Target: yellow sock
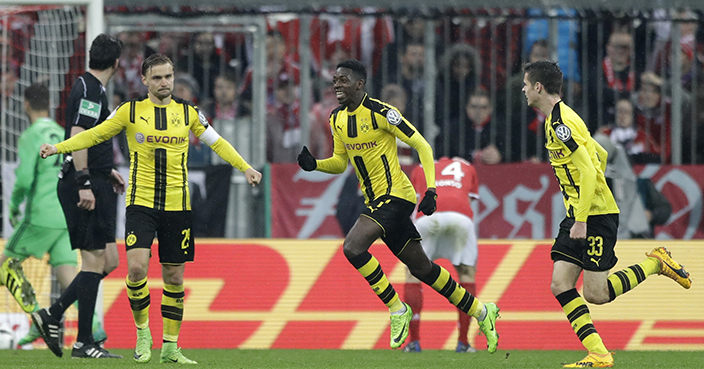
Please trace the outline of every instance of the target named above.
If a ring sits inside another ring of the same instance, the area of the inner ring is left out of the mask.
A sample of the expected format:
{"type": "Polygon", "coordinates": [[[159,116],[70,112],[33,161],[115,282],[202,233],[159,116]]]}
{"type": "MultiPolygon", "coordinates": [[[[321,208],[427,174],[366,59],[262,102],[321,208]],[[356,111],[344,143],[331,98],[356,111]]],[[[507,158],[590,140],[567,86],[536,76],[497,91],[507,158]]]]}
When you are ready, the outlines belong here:
{"type": "Polygon", "coordinates": [[[150,296],[149,288],[147,286],[147,279],[146,277],[142,280],[135,282],[130,281],[128,276],[126,279],[127,293],[135,324],[140,329],[148,328],[149,324],[149,318],[150,296]]]}
{"type": "Polygon", "coordinates": [[[184,300],[185,294],[183,285],[176,285],[164,284],[163,291],[161,308],[163,323],[163,340],[166,342],[177,342],[183,317],[184,300]]]}
{"type": "Polygon", "coordinates": [[[575,289],[571,289],[556,296],[575,333],[588,351],[603,355],[609,352],[604,345],[602,340],[595,328],[592,321],[589,310],[585,302],[575,289]]]}

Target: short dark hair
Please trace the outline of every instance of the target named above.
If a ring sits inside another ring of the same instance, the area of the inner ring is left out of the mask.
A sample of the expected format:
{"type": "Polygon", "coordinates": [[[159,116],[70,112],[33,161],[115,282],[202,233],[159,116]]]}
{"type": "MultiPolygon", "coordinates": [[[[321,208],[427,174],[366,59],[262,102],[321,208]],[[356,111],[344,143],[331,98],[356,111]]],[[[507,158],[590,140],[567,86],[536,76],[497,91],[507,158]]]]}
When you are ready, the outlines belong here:
{"type": "Polygon", "coordinates": [[[341,68],[347,68],[352,70],[354,76],[359,80],[364,80],[366,83],[367,77],[367,71],[365,65],[361,61],[354,59],[350,59],[341,62],[337,64],[336,69],[341,68]]]}
{"type": "Polygon", "coordinates": [[[545,90],[548,94],[560,94],[561,92],[563,77],[562,71],[556,62],[544,59],[539,61],[525,63],[522,68],[523,72],[528,74],[527,79],[532,83],[540,82],[544,86],[545,90]]]}
{"type": "Polygon", "coordinates": [[[92,41],[89,53],[89,68],[102,71],[110,68],[114,66],[117,59],[119,59],[122,51],[122,42],[115,38],[106,34],[101,34],[92,41]]]}
{"type": "Polygon", "coordinates": [[[25,101],[29,103],[30,108],[35,111],[49,111],[49,103],[50,97],[48,88],[45,84],[41,83],[34,83],[25,89],[24,94],[25,101]]]}
{"type": "Polygon", "coordinates": [[[171,60],[168,56],[161,54],[151,54],[142,64],[141,72],[142,76],[146,76],[146,74],[152,66],[167,64],[174,66],[173,62],[171,60]]]}

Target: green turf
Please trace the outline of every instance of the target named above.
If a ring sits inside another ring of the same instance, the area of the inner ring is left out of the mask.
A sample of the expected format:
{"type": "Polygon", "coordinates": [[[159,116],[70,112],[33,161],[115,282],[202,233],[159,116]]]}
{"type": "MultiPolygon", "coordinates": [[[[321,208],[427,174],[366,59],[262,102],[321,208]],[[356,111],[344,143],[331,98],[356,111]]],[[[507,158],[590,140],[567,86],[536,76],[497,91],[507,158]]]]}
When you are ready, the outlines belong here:
{"type": "MultiPolygon", "coordinates": [[[[200,367],[214,368],[347,368],[356,369],[379,368],[388,369],[405,368],[488,368],[492,369],[515,368],[560,368],[562,362],[573,362],[582,358],[586,353],[579,351],[499,351],[493,355],[483,352],[472,354],[458,354],[448,351],[427,350],[420,353],[407,354],[400,351],[380,350],[191,350],[187,349],[183,351],[186,356],[199,362],[200,367]]],[[[132,350],[114,350],[126,359],[71,359],[68,349],[64,358],[60,359],[55,357],[47,350],[22,351],[18,350],[0,350],[0,368],[18,369],[23,368],[141,368],[159,365],[159,350],[154,350],[152,361],[147,364],[135,364],[131,358],[132,350]]],[[[678,351],[656,352],[618,351],[615,357],[617,368],[631,368],[635,369],[654,368],[704,368],[704,352],[682,352],[678,351]]]]}

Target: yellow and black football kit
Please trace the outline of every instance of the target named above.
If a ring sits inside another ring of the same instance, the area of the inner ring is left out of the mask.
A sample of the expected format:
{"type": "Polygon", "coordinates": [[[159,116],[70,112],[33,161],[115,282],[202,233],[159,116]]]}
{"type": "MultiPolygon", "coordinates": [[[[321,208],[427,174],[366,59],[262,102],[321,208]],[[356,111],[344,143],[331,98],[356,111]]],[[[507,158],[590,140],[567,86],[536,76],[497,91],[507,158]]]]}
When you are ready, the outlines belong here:
{"type": "MultiPolygon", "coordinates": [[[[145,98],[123,103],[101,124],[56,145],[58,153],[67,153],[90,147],[106,140],[125,129],[130,153],[129,185],[127,189],[126,204],[128,208],[125,240],[128,248],[150,248],[155,230],[145,229],[128,216],[137,212],[152,214],[156,212],[191,212],[187,165],[190,131],[210,146],[215,152],[232,165],[243,172],[251,168],[233,147],[216,133],[196,107],[187,101],[173,97],[168,105],[157,105],[145,98]],[[141,227],[131,229],[127,227],[141,227]]],[[[189,224],[172,225],[174,235],[167,235],[165,229],[160,235],[160,261],[174,263],[193,260],[192,237],[190,230],[190,214],[181,218],[189,224]],[[162,241],[173,239],[173,245],[162,245],[162,241]]]]}
{"type": "Polygon", "coordinates": [[[553,170],[561,189],[568,217],[560,225],[560,230],[553,246],[552,255],[553,260],[564,260],[578,265],[587,270],[608,270],[616,264],[617,259],[614,254],[618,224],[618,207],[605,179],[604,172],[606,166],[607,152],[591,136],[583,120],[561,100],[555,106],[545,122],[546,147],[553,170]],[[575,221],[587,222],[587,240],[570,240],[569,231],[575,221]]]}
{"type": "Polygon", "coordinates": [[[330,123],[334,141],[333,157],[317,161],[317,170],[328,173],[341,174],[347,167],[348,160],[354,166],[367,206],[363,214],[376,222],[382,227],[384,234],[382,238],[394,253],[398,254],[410,239],[421,239],[409,217],[413,210],[416,199],[415,191],[409,179],[401,169],[398,159],[396,140],[397,137],[417,150],[425,172],[427,186],[435,188],[435,178],[432,149],[420,133],[394,107],[366,95],[357,109],[350,111],[342,105],[331,112],[330,123]]]}

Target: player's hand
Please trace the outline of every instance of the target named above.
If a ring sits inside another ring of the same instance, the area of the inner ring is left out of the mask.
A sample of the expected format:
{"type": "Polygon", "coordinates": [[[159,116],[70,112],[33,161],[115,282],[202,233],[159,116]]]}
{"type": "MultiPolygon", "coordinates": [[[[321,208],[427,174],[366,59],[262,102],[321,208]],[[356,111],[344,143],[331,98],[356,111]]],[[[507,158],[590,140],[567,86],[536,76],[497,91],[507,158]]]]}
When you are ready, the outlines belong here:
{"type": "Polygon", "coordinates": [[[436,203],[437,195],[434,190],[428,189],[425,193],[424,197],[418,206],[418,212],[422,212],[424,214],[429,216],[435,212],[437,207],[436,203]]]}
{"type": "Polygon", "coordinates": [[[575,221],[573,225],[570,230],[570,238],[575,239],[586,239],[587,229],[587,222],[575,221]]]}
{"type": "Polygon", "coordinates": [[[123,177],[121,175],[116,169],[112,169],[110,176],[110,180],[113,187],[114,192],[117,194],[122,194],[125,192],[126,188],[125,182],[123,177]]]}
{"type": "Polygon", "coordinates": [[[9,220],[12,227],[15,228],[19,222],[21,213],[19,209],[10,207],[10,218],[9,220]]]}
{"type": "Polygon", "coordinates": [[[91,189],[81,189],[78,191],[79,195],[79,201],[77,205],[80,208],[91,211],[95,209],[95,198],[93,193],[91,189]]]}
{"type": "Polygon", "coordinates": [[[250,185],[255,186],[261,182],[262,174],[256,170],[252,168],[248,168],[244,173],[247,180],[250,185]]]}
{"type": "Polygon", "coordinates": [[[40,157],[44,159],[57,153],[57,150],[55,146],[50,144],[45,143],[41,145],[40,150],[40,157]]]}
{"type": "Polygon", "coordinates": [[[303,146],[303,148],[297,159],[299,166],[305,171],[312,171],[317,168],[317,164],[316,160],[308,150],[307,146],[303,146]]]}

